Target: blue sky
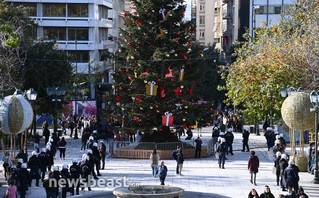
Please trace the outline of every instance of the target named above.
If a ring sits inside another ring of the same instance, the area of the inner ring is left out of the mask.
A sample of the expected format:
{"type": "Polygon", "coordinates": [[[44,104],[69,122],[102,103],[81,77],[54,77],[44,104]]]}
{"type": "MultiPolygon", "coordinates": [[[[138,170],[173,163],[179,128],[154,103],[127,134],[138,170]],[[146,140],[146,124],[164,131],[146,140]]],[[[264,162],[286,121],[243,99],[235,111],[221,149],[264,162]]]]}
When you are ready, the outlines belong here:
{"type": "Polygon", "coordinates": [[[188,20],[192,19],[191,18],[191,0],[186,0],[185,2],[187,5],[185,14],[185,18],[188,20]]]}

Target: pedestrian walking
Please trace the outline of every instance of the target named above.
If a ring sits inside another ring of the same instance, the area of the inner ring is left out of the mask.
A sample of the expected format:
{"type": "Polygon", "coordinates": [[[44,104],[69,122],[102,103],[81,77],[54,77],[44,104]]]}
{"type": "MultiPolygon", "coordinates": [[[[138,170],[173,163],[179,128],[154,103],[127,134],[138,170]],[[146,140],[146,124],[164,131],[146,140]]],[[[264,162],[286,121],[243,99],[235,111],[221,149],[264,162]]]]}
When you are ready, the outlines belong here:
{"type": "MultiPolygon", "coordinates": [[[[172,152],[172,159],[176,161],[177,161],[177,155],[178,151],[180,148],[180,146],[177,146],[177,149],[172,152]]],[[[179,170],[178,163],[176,169],[176,174],[179,174],[179,170]]]]}
{"type": "Polygon", "coordinates": [[[71,176],[68,170],[68,166],[67,164],[63,164],[61,174],[61,180],[64,180],[64,182],[62,182],[66,185],[62,187],[62,198],[66,198],[67,192],[71,191],[70,190],[70,186],[71,176]]]}
{"type": "Polygon", "coordinates": [[[249,194],[248,197],[249,198],[259,198],[259,196],[256,190],[257,189],[252,189],[249,194]]]}
{"type": "Polygon", "coordinates": [[[287,183],[288,188],[293,188],[294,192],[297,192],[298,190],[299,174],[300,170],[299,169],[295,164],[294,160],[290,160],[289,162],[289,166],[285,169],[284,173],[284,177],[287,183]]]}
{"type": "Polygon", "coordinates": [[[93,152],[90,148],[87,152],[88,160],[90,167],[92,175],[94,178],[94,179],[98,179],[98,178],[94,170],[95,160],[95,155],[94,157],[93,152]]]}
{"type": "MultiPolygon", "coordinates": [[[[82,156],[82,160],[80,165],[81,171],[81,178],[82,178],[84,183],[80,184],[83,186],[87,186],[89,191],[91,191],[90,182],[90,176],[92,171],[92,167],[89,161],[89,156],[86,155],[88,154],[83,154],[82,156]]],[[[82,187],[82,191],[84,191],[84,187],[82,187]]]]}
{"type": "Polygon", "coordinates": [[[282,190],[282,191],[286,191],[287,184],[285,179],[284,176],[285,169],[288,167],[288,162],[287,160],[288,158],[286,154],[282,154],[281,157],[280,162],[279,160],[280,172],[280,183],[282,190]]]}
{"type": "Polygon", "coordinates": [[[217,126],[217,124],[213,127],[212,138],[212,146],[213,152],[216,152],[216,147],[219,135],[219,130],[217,126]]]}
{"type": "Polygon", "coordinates": [[[26,163],[28,159],[28,157],[26,153],[25,154],[23,149],[20,149],[19,152],[15,158],[17,159],[21,159],[19,158],[23,159],[23,163],[26,163]]]}
{"type": "Polygon", "coordinates": [[[159,162],[160,157],[158,153],[157,155],[156,149],[153,149],[153,152],[150,156],[152,171],[152,176],[154,177],[156,175],[157,169],[159,162]]]}
{"type": "Polygon", "coordinates": [[[250,182],[255,185],[257,185],[256,182],[256,174],[258,173],[259,163],[259,159],[256,155],[255,157],[255,151],[251,151],[251,155],[248,160],[248,170],[249,170],[251,174],[251,178],[250,182]]]}
{"type": "Polygon", "coordinates": [[[3,157],[2,159],[3,163],[3,168],[4,172],[5,180],[7,180],[9,176],[10,168],[11,168],[13,164],[11,160],[11,157],[10,152],[7,151],[3,157]]]}
{"type": "Polygon", "coordinates": [[[233,154],[234,156],[232,146],[234,138],[234,136],[232,132],[232,128],[228,128],[227,131],[227,133],[225,135],[226,145],[227,147],[226,152],[228,156],[229,152],[232,156],[233,154]]]}
{"type": "Polygon", "coordinates": [[[50,146],[46,146],[46,159],[48,171],[51,171],[51,166],[53,166],[54,162],[54,155],[52,151],[51,152],[51,148],[50,146]]]}
{"type": "Polygon", "coordinates": [[[159,180],[160,178],[161,185],[165,185],[165,179],[167,175],[168,170],[166,166],[164,165],[164,161],[162,161],[160,165],[161,166],[158,166],[156,173],[154,177],[156,177],[157,173],[159,176],[159,180]]]}
{"type": "Polygon", "coordinates": [[[219,153],[218,158],[219,169],[220,168],[225,169],[224,164],[225,164],[226,154],[226,150],[227,150],[226,146],[226,142],[225,138],[221,138],[221,140],[219,141],[221,141],[217,148],[217,152],[219,153]]]}
{"type": "Polygon", "coordinates": [[[28,190],[28,186],[31,186],[31,180],[32,182],[31,176],[28,170],[27,169],[27,165],[28,164],[24,163],[21,166],[21,170],[19,172],[19,180],[18,189],[17,189],[20,194],[20,198],[25,198],[26,192],[28,190]]]}
{"type": "Polygon", "coordinates": [[[245,148],[246,148],[246,152],[249,152],[249,147],[248,143],[250,132],[249,134],[248,128],[244,128],[244,130],[242,135],[243,141],[242,139],[243,146],[241,151],[244,152],[245,152],[245,148]]]}
{"type": "Polygon", "coordinates": [[[177,160],[178,171],[179,175],[183,175],[181,173],[183,167],[184,157],[182,150],[182,149],[181,147],[178,151],[177,155],[177,159],[176,162],[177,160]]]}
{"type": "Polygon", "coordinates": [[[100,168],[100,164],[101,158],[100,153],[97,146],[98,146],[96,142],[93,145],[92,152],[94,156],[94,164],[96,168],[97,174],[97,176],[101,176],[100,171],[99,173],[100,168]]]}
{"type": "MultiPolygon", "coordinates": [[[[78,164],[77,159],[73,159],[72,162],[73,163],[70,167],[70,171],[71,177],[73,181],[79,181],[81,173],[81,169],[79,165],[78,164]]],[[[74,194],[74,187],[76,190],[76,195],[79,195],[79,192],[80,182],[74,183],[72,183],[71,190],[72,197],[74,194]]]]}
{"type": "Polygon", "coordinates": [[[275,198],[275,196],[271,193],[270,188],[268,185],[265,185],[265,187],[264,191],[260,196],[260,198],[275,198]]]}
{"type": "MultiPolygon", "coordinates": [[[[53,171],[52,177],[57,181],[58,184],[59,182],[59,181],[61,178],[59,168],[59,166],[54,166],[53,171]]],[[[57,185],[56,189],[55,187],[56,193],[57,197],[59,194],[59,185],[57,185]]]]}
{"type": "Polygon", "coordinates": [[[36,180],[36,186],[39,186],[39,178],[40,180],[39,170],[41,167],[41,162],[38,157],[36,151],[33,151],[31,156],[28,162],[28,166],[30,169],[30,171],[31,179],[35,178],[36,180]]]}
{"type": "Polygon", "coordinates": [[[100,151],[100,153],[102,165],[101,169],[103,170],[105,167],[105,158],[107,154],[106,150],[106,146],[103,141],[102,139],[100,142],[99,153],[100,151]]]}
{"type": "Polygon", "coordinates": [[[57,198],[57,194],[56,193],[58,189],[58,186],[52,185],[53,184],[57,184],[57,182],[55,178],[54,179],[53,174],[50,170],[48,173],[48,177],[44,179],[43,186],[45,189],[46,193],[46,197],[49,198],[57,198]]]}
{"type": "Polygon", "coordinates": [[[13,180],[11,180],[11,181],[8,188],[7,188],[5,196],[8,198],[16,198],[17,188],[15,185],[13,180]]]}
{"type": "Polygon", "coordinates": [[[37,152],[38,154],[40,150],[39,143],[40,145],[40,138],[41,138],[38,132],[36,132],[34,138],[34,148],[37,152]]]}
{"type": "Polygon", "coordinates": [[[274,166],[276,177],[277,186],[279,186],[280,176],[280,164],[281,156],[281,152],[277,152],[276,154],[276,158],[274,164],[274,166]]]}
{"type": "Polygon", "coordinates": [[[200,137],[198,135],[198,137],[195,141],[196,145],[195,152],[195,158],[200,158],[202,145],[202,141],[200,137]]]}
{"type": "Polygon", "coordinates": [[[47,121],[44,121],[42,127],[43,135],[45,138],[45,143],[46,145],[49,139],[50,133],[49,129],[49,125],[47,121]]]}
{"type": "Polygon", "coordinates": [[[65,159],[66,146],[67,142],[65,140],[63,136],[59,142],[58,141],[58,146],[60,153],[60,160],[63,159],[65,159]]]}
{"type": "Polygon", "coordinates": [[[46,170],[47,172],[47,166],[48,166],[46,153],[46,149],[44,147],[43,149],[42,147],[41,152],[38,156],[39,159],[41,163],[41,165],[40,169],[42,174],[41,177],[42,182],[44,181],[46,170]]]}

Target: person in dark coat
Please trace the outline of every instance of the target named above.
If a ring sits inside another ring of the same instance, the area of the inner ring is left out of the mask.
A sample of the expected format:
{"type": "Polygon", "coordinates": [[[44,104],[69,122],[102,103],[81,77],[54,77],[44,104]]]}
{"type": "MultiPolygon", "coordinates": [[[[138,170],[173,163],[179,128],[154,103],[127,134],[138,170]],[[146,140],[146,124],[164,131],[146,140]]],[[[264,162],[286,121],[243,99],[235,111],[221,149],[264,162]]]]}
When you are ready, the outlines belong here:
{"type": "Polygon", "coordinates": [[[45,188],[46,192],[47,198],[56,198],[57,196],[56,192],[58,191],[58,186],[51,185],[51,186],[48,184],[53,184],[57,183],[56,179],[53,176],[53,172],[49,171],[48,173],[48,177],[44,179],[43,186],[45,188]]]}
{"type": "Polygon", "coordinates": [[[38,157],[41,163],[41,167],[40,167],[42,175],[41,177],[42,183],[44,180],[45,175],[47,168],[48,165],[47,162],[46,149],[44,148],[42,148],[41,152],[38,157]]]}
{"type": "MultiPolygon", "coordinates": [[[[52,177],[55,178],[55,179],[58,183],[61,178],[59,168],[59,166],[54,166],[53,171],[52,177]]],[[[59,195],[59,187],[57,187],[56,190],[56,194],[59,195]]]]}
{"type": "Polygon", "coordinates": [[[248,142],[250,133],[249,132],[247,128],[244,128],[244,131],[242,135],[243,141],[242,139],[243,145],[243,149],[240,151],[244,152],[245,150],[245,146],[246,148],[246,152],[249,152],[249,147],[248,142]]]}
{"type": "MultiPolygon", "coordinates": [[[[88,190],[91,191],[90,185],[90,181],[89,181],[92,169],[91,167],[92,167],[89,161],[89,157],[85,154],[83,154],[82,159],[80,166],[81,170],[81,178],[85,180],[83,182],[87,183],[88,190]]],[[[84,189],[84,187],[82,187],[82,192],[84,189]]],[[[82,185],[84,185],[83,183],[82,185]]]]}
{"type": "Polygon", "coordinates": [[[276,170],[276,178],[277,186],[279,186],[280,171],[280,164],[281,156],[281,152],[277,152],[276,154],[276,158],[274,164],[274,166],[276,170]]]}
{"type": "Polygon", "coordinates": [[[45,138],[45,143],[46,145],[49,139],[50,133],[49,129],[49,125],[47,121],[44,121],[43,126],[42,124],[43,135],[45,138]]]}
{"type": "Polygon", "coordinates": [[[95,155],[94,157],[93,152],[90,148],[87,153],[88,159],[88,160],[90,167],[92,175],[94,178],[94,179],[98,179],[98,178],[94,170],[95,160],[95,155]]]}
{"type": "Polygon", "coordinates": [[[18,155],[17,153],[16,159],[21,159],[19,158],[23,159],[23,163],[27,163],[28,157],[28,156],[25,152],[24,154],[24,150],[22,149],[20,149],[18,155]]]}
{"type": "Polygon", "coordinates": [[[160,165],[158,167],[154,177],[156,177],[157,173],[159,176],[159,180],[160,178],[161,185],[165,185],[165,179],[167,175],[168,169],[167,171],[167,167],[164,165],[164,161],[162,161],[160,165]]]}
{"type": "Polygon", "coordinates": [[[212,144],[213,152],[215,152],[217,147],[217,145],[216,147],[217,143],[219,135],[219,130],[217,126],[217,124],[213,127],[212,136],[212,144]]]}
{"type": "Polygon", "coordinates": [[[288,188],[293,188],[295,193],[296,192],[298,191],[299,174],[300,170],[299,169],[295,164],[294,160],[290,160],[289,162],[289,166],[285,169],[284,174],[284,178],[286,179],[288,188]]]}
{"type": "Polygon", "coordinates": [[[100,171],[99,173],[100,167],[100,162],[101,158],[100,153],[97,146],[98,146],[97,143],[94,143],[93,145],[92,152],[94,156],[94,164],[97,172],[97,176],[101,176],[100,171]]]}
{"type": "Polygon", "coordinates": [[[19,177],[19,172],[20,168],[19,171],[16,166],[17,165],[12,165],[11,168],[11,172],[10,176],[8,180],[8,187],[9,185],[10,187],[11,181],[13,181],[13,183],[16,187],[18,185],[19,177]]]}
{"type": "Polygon", "coordinates": [[[36,132],[34,138],[34,147],[36,150],[38,154],[40,150],[39,143],[40,145],[40,138],[41,138],[38,132],[36,132]]]}
{"type": "Polygon", "coordinates": [[[21,170],[19,172],[19,182],[17,190],[20,192],[20,198],[25,198],[26,192],[27,191],[29,186],[31,186],[31,180],[32,182],[31,176],[28,170],[27,169],[27,164],[25,163],[24,162],[21,166],[21,170]]]}
{"type": "Polygon", "coordinates": [[[256,155],[255,157],[255,151],[251,151],[251,155],[248,160],[248,168],[251,174],[251,178],[250,182],[255,185],[257,185],[256,182],[256,174],[258,173],[259,163],[259,159],[256,155]]]}
{"type": "Polygon", "coordinates": [[[196,145],[195,152],[195,158],[200,158],[202,145],[202,141],[199,136],[198,137],[195,141],[196,145]]]}
{"type": "Polygon", "coordinates": [[[217,152],[219,153],[218,161],[219,167],[220,168],[224,169],[226,167],[224,167],[226,156],[226,152],[227,148],[226,146],[226,142],[225,138],[221,138],[221,142],[218,146],[217,148],[217,152]]]}
{"type": "Polygon", "coordinates": [[[30,174],[32,179],[35,178],[36,180],[36,186],[39,186],[39,180],[40,176],[39,173],[39,169],[40,169],[42,165],[41,162],[37,156],[37,153],[34,151],[33,151],[31,156],[28,162],[28,166],[30,169],[30,174]]]}
{"type": "Polygon", "coordinates": [[[70,188],[69,183],[70,180],[71,182],[71,176],[68,170],[68,166],[67,164],[63,164],[61,174],[61,181],[62,179],[65,180],[65,186],[62,187],[62,198],[66,198],[67,192],[68,192],[70,188]]]}
{"type": "Polygon", "coordinates": [[[259,196],[256,190],[257,189],[252,189],[249,194],[248,197],[249,198],[259,198],[259,196]]]}
{"type": "Polygon", "coordinates": [[[106,146],[103,141],[100,141],[100,145],[99,150],[101,158],[102,163],[102,167],[101,169],[103,170],[105,166],[105,158],[107,153],[106,150],[106,146]]]}
{"type": "MultiPolygon", "coordinates": [[[[73,159],[73,163],[70,167],[70,171],[71,177],[74,181],[78,181],[76,180],[80,179],[81,171],[81,169],[77,162],[77,159],[73,159]]],[[[79,191],[80,183],[79,181],[76,186],[75,182],[73,187],[72,185],[71,188],[72,188],[71,191],[73,197],[74,194],[74,188],[76,188],[76,195],[79,195],[79,191]]]]}
{"type": "Polygon", "coordinates": [[[285,170],[288,166],[288,162],[287,160],[288,158],[286,154],[282,154],[281,157],[280,162],[279,160],[280,171],[280,175],[281,175],[280,179],[280,183],[282,190],[282,191],[286,191],[286,187],[287,187],[285,178],[284,177],[284,172],[285,170]]]}
{"type": "Polygon", "coordinates": [[[60,154],[60,159],[65,159],[66,145],[67,144],[63,136],[61,139],[57,144],[59,148],[60,154]]]}
{"type": "Polygon", "coordinates": [[[229,152],[232,156],[233,154],[234,156],[232,146],[234,138],[234,136],[232,132],[232,128],[228,128],[227,131],[226,135],[225,133],[226,146],[227,146],[226,153],[228,156],[229,152]]]}
{"type": "Polygon", "coordinates": [[[181,147],[178,151],[177,156],[177,161],[176,159],[178,168],[179,175],[183,175],[181,173],[183,167],[184,157],[182,150],[182,149],[181,147]]]}
{"type": "Polygon", "coordinates": [[[303,196],[303,198],[308,198],[308,195],[304,193],[304,189],[301,187],[299,187],[298,194],[297,193],[297,198],[301,198],[299,197],[303,196]]]}
{"type": "Polygon", "coordinates": [[[51,171],[51,167],[54,163],[54,155],[52,151],[51,152],[51,148],[52,147],[48,146],[46,148],[46,159],[48,170],[49,171],[51,171]]]}
{"type": "Polygon", "coordinates": [[[260,196],[260,198],[275,198],[275,196],[271,193],[270,188],[268,185],[266,185],[264,191],[260,196]]]}
{"type": "Polygon", "coordinates": [[[271,127],[267,127],[267,130],[264,135],[266,139],[268,150],[269,151],[271,147],[272,149],[273,145],[274,147],[275,135],[271,127]]]}

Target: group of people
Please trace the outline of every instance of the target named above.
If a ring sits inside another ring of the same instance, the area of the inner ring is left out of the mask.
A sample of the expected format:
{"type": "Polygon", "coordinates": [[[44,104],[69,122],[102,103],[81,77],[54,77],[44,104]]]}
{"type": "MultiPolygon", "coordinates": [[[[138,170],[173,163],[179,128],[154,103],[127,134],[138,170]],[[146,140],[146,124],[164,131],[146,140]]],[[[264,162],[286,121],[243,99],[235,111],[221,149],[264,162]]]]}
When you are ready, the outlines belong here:
{"type": "MultiPolygon", "coordinates": [[[[288,191],[286,195],[282,194],[279,194],[278,198],[308,198],[308,197],[307,193],[306,195],[302,187],[299,187],[298,191],[293,191],[293,189],[289,188],[288,187],[288,191]]],[[[269,186],[267,185],[265,185],[264,192],[259,195],[256,190],[256,189],[253,188],[249,193],[248,196],[248,198],[275,198],[275,197],[271,191],[269,186]]]]}

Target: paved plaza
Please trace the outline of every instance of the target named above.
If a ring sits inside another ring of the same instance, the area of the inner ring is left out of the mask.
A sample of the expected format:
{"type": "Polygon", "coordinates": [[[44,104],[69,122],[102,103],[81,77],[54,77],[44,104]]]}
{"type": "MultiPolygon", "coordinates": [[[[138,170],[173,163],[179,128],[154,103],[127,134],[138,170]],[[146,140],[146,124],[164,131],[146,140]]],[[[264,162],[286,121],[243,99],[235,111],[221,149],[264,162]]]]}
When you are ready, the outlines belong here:
{"type": "MultiPolygon", "coordinates": [[[[164,160],[168,170],[168,175],[165,181],[165,185],[181,187],[186,191],[182,197],[215,197],[221,198],[225,197],[238,198],[242,198],[247,197],[250,190],[254,187],[260,195],[263,191],[265,185],[269,185],[272,192],[277,198],[279,194],[285,194],[288,192],[282,192],[279,186],[276,186],[275,176],[272,172],[273,166],[273,160],[268,153],[264,136],[259,136],[251,134],[249,140],[249,145],[256,153],[260,160],[260,168],[257,177],[257,186],[250,184],[250,175],[247,168],[247,163],[250,153],[248,152],[241,152],[242,146],[242,140],[241,133],[234,133],[235,138],[234,143],[234,155],[228,155],[226,160],[225,169],[219,169],[217,160],[214,155],[207,158],[195,159],[185,159],[181,177],[175,174],[176,164],[175,160],[164,160]]],[[[151,160],[106,158],[106,169],[100,171],[102,176],[98,178],[107,179],[114,178],[119,179],[126,178],[128,184],[136,184],[143,185],[160,184],[159,178],[152,178],[151,160]]],[[[55,164],[60,166],[65,163],[71,164],[73,158],[78,158],[80,161],[82,154],[86,152],[80,150],[80,139],[76,140],[67,138],[66,160],[59,160],[59,150],[56,156],[55,164]]],[[[319,184],[312,184],[313,175],[304,172],[300,174],[300,180],[299,184],[304,188],[306,193],[312,198],[319,198],[319,184]]],[[[81,191],[79,196],[73,197],[114,197],[111,191],[115,188],[109,187],[100,188],[95,186],[90,192],[86,191],[81,191]]],[[[27,193],[27,198],[36,198],[45,197],[45,191],[40,181],[40,187],[35,187],[35,181],[33,180],[32,186],[27,193]]],[[[205,146],[211,137],[211,127],[205,127],[202,133],[202,139],[205,146]]],[[[7,186],[5,183],[2,173],[0,179],[2,186],[0,189],[0,198],[4,194],[7,186]]],[[[29,157],[33,150],[31,144],[28,149],[29,157]]],[[[40,146],[43,147],[44,141],[42,138],[40,146]]],[[[197,137],[197,132],[194,131],[194,137],[197,137]]],[[[185,135],[181,137],[185,140],[185,135]]],[[[0,157],[2,158],[2,152],[0,157]]]]}

